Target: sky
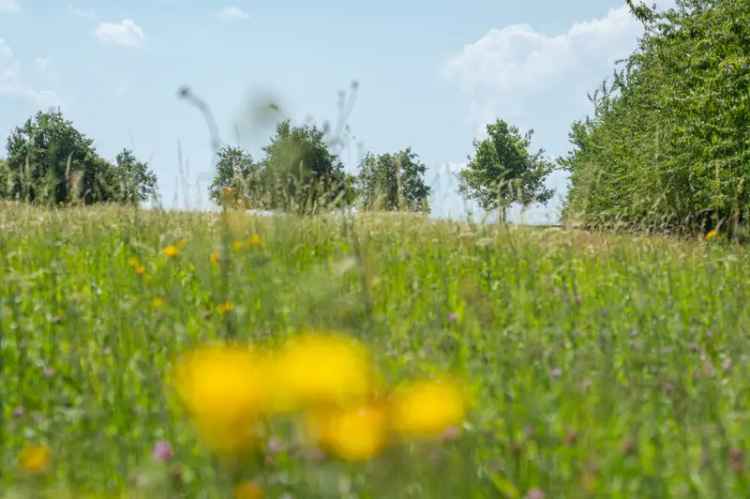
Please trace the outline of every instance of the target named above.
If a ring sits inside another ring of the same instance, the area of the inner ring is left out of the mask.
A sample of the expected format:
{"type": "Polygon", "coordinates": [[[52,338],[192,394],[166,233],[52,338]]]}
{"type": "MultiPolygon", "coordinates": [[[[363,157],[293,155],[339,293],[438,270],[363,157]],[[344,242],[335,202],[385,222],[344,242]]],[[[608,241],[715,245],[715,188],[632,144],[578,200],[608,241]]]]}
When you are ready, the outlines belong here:
{"type": "MultiPolygon", "coordinates": [[[[92,140],[101,156],[111,159],[124,147],[130,148],[157,173],[165,207],[207,209],[206,188],[213,171],[213,155],[206,124],[196,109],[177,97],[178,89],[186,85],[209,106],[217,122],[222,143],[246,147],[257,159],[277,119],[347,125],[347,145],[339,152],[348,169],[353,170],[364,152],[385,153],[411,147],[429,167],[428,180],[433,186],[434,215],[458,217],[473,209],[457,196],[455,174],[468,161],[474,139],[481,138],[486,124],[500,117],[524,130],[535,129],[534,147],[544,148],[551,159],[567,153],[570,124],[592,111],[587,94],[613,73],[616,63],[634,50],[642,31],[621,0],[523,0],[431,0],[381,0],[377,2],[253,0],[131,0],[124,2],[73,0],[0,0],[0,144],[5,144],[9,132],[39,110],[58,109],[92,140]],[[345,121],[340,119],[339,92],[353,99],[345,121]],[[269,100],[279,105],[279,113],[259,112],[269,100]]],[[[556,222],[567,182],[564,174],[556,173],[548,181],[558,194],[547,207],[534,207],[515,218],[534,223],[556,222]]]]}

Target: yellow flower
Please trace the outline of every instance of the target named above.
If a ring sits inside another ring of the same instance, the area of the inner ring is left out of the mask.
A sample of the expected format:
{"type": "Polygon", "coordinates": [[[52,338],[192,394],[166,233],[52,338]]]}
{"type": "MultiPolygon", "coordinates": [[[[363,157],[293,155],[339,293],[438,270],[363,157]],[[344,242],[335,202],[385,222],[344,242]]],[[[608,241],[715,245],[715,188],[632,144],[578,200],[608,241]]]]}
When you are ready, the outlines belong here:
{"type": "Polygon", "coordinates": [[[19,463],[21,468],[25,471],[32,474],[40,474],[45,472],[48,468],[51,461],[51,451],[46,445],[29,445],[22,450],[19,457],[19,463]]]}
{"type": "Polygon", "coordinates": [[[234,488],[233,494],[235,499],[261,499],[264,497],[264,493],[261,487],[254,482],[245,482],[234,488]]]}
{"type": "Polygon", "coordinates": [[[220,315],[225,315],[231,312],[235,309],[235,305],[232,303],[227,301],[227,302],[217,305],[217,309],[220,315]]]}
{"type": "Polygon", "coordinates": [[[242,252],[250,249],[259,248],[263,246],[263,241],[260,235],[256,234],[253,234],[246,239],[234,241],[232,245],[233,251],[238,252],[242,252]]]}
{"type": "Polygon", "coordinates": [[[401,435],[408,438],[436,438],[440,436],[447,430],[458,425],[463,421],[466,411],[466,398],[464,393],[456,382],[447,380],[417,382],[403,387],[395,392],[392,398],[390,415],[392,428],[401,435]]]}
{"type": "Polygon", "coordinates": [[[162,252],[166,257],[173,258],[178,256],[180,252],[180,250],[177,246],[173,245],[169,245],[164,248],[163,248],[162,252]]]}
{"type": "Polygon", "coordinates": [[[140,260],[137,257],[133,256],[128,259],[128,265],[134,268],[140,266],[141,264],[140,260]]]}
{"type": "Polygon", "coordinates": [[[214,250],[209,257],[210,262],[214,265],[219,265],[221,256],[219,251],[218,250],[214,250]]]}
{"type": "Polygon", "coordinates": [[[158,310],[162,308],[166,305],[166,301],[164,298],[160,297],[154,297],[151,303],[152,308],[158,310]]]}
{"type": "Polygon", "coordinates": [[[134,271],[137,275],[142,276],[145,274],[145,267],[141,265],[138,265],[134,267],[134,271]]]}
{"type": "Polygon", "coordinates": [[[187,354],[178,359],[174,372],[174,384],[178,395],[191,417],[204,443],[219,454],[235,455],[247,452],[255,444],[256,434],[255,423],[267,408],[269,391],[265,357],[257,352],[237,346],[208,346],[187,354]]]}
{"type": "Polygon", "coordinates": [[[263,243],[263,241],[260,235],[256,234],[252,234],[249,238],[247,242],[248,246],[252,248],[262,247],[263,243]]]}
{"type": "Polygon", "coordinates": [[[705,241],[710,241],[718,237],[719,233],[717,229],[714,229],[710,231],[705,235],[705,241]]]}
{"type": "Polygon", "coordinates": [[[385,447],[388,435],[386,414],[382,407],[371,404],[344,409],[336,409],[328,411],[314,412],[307,417],[307,428],[312,437],[325,449],[342,459],[352,462],[365,461],[375,456],[385,447]]]}
{"type": "Polygon", "coordinates": [[[291,340],[283,347],[274,363],[276,372],[274,377],[279,388],[276,393],[278,408],[283,411],[300,409],[306,407],[333,404],[345,404],[355,400],[361,400],[370,394],[373,388],[374,373],[368,353],[362,345],[350,339],[329,334],[308,334],[291,340]]]}

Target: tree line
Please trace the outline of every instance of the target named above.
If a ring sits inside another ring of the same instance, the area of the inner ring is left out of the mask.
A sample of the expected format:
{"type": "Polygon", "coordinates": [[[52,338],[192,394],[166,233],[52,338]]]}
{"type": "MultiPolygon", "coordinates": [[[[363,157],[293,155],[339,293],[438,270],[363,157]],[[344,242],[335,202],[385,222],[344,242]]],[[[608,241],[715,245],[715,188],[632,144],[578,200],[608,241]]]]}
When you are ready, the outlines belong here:
{"type": "MultiPolygon", "coordinates": [[[[263,148],[263,158],[256,161],[251,154],[237,146],[223,146],[218,150],[215,176],[209,190],[210,198],[219,205],[250,209],[277,210],[306,214],[346,206],[357,206],[365,210],[429,212],[432,191],[425,178],[427,167],[411,148],[391,153],[378,154],[368,153],[361,159],[357,174],[347,173],[340,159],[332,152],[324,130],[312,125],[295,126],[289,120],[279,123],[268,145],[263,148]]],[[[44,204],[89,204],[107,202],[135,204],[158,196],[156,176],[146,162],[137,160],[131,151],[124,149],[112,163],[98,155],[91,140],[80,132],[58,111],[45,113],[41,112],[13,131],[7,141],[7,160],[0,160],[0,198],[44,204]]],[[[531,133],[523,134],[516,128],[499,120],[487,128],[487,138],[475,142],[475,153],[460,176],[461,192],[488,210],[500,208],[502,215],[513,202],[525,204],[549,199],[552,193],[544,187],[544,178],[553,165],[543,157],[543,151],[529,152],[531,133]]]]}
{"type": "Polygon", "coordinates": [[[646,33],[637,49],[615,73],[613,78],[591,95],[594,108],[593,116],[574,124],[570,134],[573,150],[560,162],[571,174],[571,185],[564,212],[566,218],[591,227],[619,227],[674,232],[693,232],[719,229],[736,234],[750,220],[750,0],[677,0],[675,8],[661,12],[633,0],[627,0],[632,12],[645,26],[646,33]]]}

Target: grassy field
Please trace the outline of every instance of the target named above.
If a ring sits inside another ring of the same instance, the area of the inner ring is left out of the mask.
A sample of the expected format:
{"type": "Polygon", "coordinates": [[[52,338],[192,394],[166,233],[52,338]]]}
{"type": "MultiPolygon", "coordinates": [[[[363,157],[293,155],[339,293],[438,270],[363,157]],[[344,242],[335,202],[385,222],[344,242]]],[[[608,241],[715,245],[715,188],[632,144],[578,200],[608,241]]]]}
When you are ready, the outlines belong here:
{"type": "Polygon", "coordinates": [[[435,221],[408,215],[254,218],[241,214],[160,213],[110,208],[48,210],[6,205],[0,213],[0,498],[165,497],[370,498],[578,498],[747,497],[750,477],[746,455],[750,445],[750,255],[745,248],[723,243],[595,234],[554,229],[512,229],[435,221]],[[179,354],[208,342],[228,340],[272,347],[308,330],[340,332],[368,345],[386,385],[449,373],[464,381],[472,400],[465,421],[447,438],[396,444],[364,463],[344,462],[301,444],[292,420],[268,428],[253,460],[228,463],[204,448],[167,383],[172,365],[179,354]]]}

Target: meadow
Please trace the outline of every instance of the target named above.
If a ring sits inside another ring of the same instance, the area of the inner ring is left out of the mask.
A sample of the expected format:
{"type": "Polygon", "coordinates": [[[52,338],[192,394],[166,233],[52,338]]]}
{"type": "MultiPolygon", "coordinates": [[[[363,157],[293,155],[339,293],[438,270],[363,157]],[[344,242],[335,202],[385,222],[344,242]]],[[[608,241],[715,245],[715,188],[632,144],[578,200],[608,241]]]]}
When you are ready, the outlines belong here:
{"type": "Polygon", "coordinates": [[[244,213],[182,213],[108,207],[49,209],[7,204],[0,209],[0,498],[15,498],[383,498],[583,498],[746,497],[749,484],[747,453],[750,446],[750,313],[750,255],[746,248],[717,238],[710,241],[435,221],[421,215],[384,214],[254,217],[244,213]],[[384,445],[365,460],[344,459],[304,443],[292,416],[266,427],[249,460],[223,460],[200,440],[169,380],[180,354],[216,342],[276,348],[308,331],[342,334],[371,351],[383,386],[446,375],[462,382],[468,407],[459,425],[440,437],[384,445]]]}

